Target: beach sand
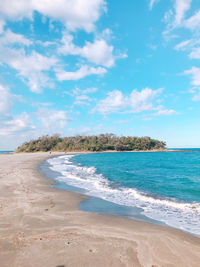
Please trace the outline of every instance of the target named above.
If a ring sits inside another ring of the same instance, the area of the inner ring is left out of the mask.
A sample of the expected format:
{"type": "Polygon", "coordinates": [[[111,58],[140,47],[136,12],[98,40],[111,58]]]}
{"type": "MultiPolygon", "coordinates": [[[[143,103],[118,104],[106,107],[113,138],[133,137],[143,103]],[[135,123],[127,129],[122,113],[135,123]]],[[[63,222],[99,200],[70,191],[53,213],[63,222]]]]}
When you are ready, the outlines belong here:
{"type": "Polygon", "coordinates": [[[33,154],[20,154],[0,155],[0,266],[19,267],[39,266],[44,267],[90,266],[93,267],[99,266],[103,267],[112,266],[158,266],[174,266],[185,267],[200,266],[200,238],[191,235],[178,230],[167,227],[105,215],[99,215],[78,210],[78,203],[86,198],[85,196],[52,188],[53,181],[44,177],[43,175],[39,173],[38,167],[40,162],[51,156],[47,153],[35,153],[33,154]]]}

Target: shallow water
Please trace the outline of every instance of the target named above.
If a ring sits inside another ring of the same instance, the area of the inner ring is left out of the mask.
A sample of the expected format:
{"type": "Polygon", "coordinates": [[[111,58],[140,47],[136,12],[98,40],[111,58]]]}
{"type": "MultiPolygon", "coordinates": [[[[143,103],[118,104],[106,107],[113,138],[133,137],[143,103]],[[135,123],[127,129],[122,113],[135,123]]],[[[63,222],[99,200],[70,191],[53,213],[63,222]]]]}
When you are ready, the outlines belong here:
{"type": "MultiPolygon", "coordinates": [[[[83,193],[115,204],[121,215],[125,210],[124,206],[128,208],[128,212],[126,217],[137,216],[145,220],[145,218],[154,220],[189,232],[200,236],[200,154],[198,150],[194,152],[159,152],[153,153],[149,152],[139,153],[108,153],[72,155],[66,155],[49,159],[48,162],[50,169],[57,172],[54,179],[60,183],[60,188],[65,189],[63,185],[69,185],[75,188],[80,188],[83,193]]],[[[106,212],[112,214],[113,207],[108,205],[104,202],[92,200],[97,211],[103,213],[104,207],[106,212]]],[[[91,204],[89,209],[95,211],[91,204]]],[[[87,210],[87,204],[84,204],[87,210]]]]}
{"type": "Polygon", "coordinates": [[[0,151],[0,154],[8,154],[14,151],[0,151]]]}

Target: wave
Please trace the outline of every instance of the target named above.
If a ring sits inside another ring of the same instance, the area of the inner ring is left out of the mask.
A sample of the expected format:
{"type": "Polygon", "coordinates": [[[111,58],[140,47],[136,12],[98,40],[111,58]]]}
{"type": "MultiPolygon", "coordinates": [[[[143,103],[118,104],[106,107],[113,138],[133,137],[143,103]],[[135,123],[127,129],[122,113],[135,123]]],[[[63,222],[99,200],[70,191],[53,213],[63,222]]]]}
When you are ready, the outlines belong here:
{"type": "Polygon", "coordinates": [[[60,173],[56,180],[85,190],[85,194],[101,198],[108,201],[121,205],[141,208],[142,212],[141,213],[150,218],[163,222],[168,225],[200,236],[200,202],[192,202],[192,203],[176,201],[176,199],[162,197],[160,196],[150,195],[133,188],[129,188],[114,184],[101,174],[98,174],[95,167],[85,167],[78,165],[76,165],[69,160],[75,155],[66,155],[55,158],[52,158],[47,160],[52,170],[60,173]]]}

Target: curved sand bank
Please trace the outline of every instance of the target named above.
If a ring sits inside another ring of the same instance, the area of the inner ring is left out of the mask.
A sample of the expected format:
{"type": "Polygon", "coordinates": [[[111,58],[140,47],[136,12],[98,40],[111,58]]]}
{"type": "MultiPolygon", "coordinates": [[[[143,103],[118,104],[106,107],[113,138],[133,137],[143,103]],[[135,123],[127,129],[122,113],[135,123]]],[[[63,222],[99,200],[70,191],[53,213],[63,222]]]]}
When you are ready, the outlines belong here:
{"type": "Polygon", "coordinates": [[[32,154],[20,154],[0,155],[0,266],[24,267],[34,266],[45,267],[90,266],[92,267],[101,266],[105,267],[110,266],[181,266],[199,266],[200,258],[200,238],[195,237],[177,230],[165,227],[125,219],[117,217],[100,215],[85,212],[78,210],[78,203],[87,197],[80,195],[55,189],[51,187],[52,181],[42,176],[38,171],[38,166],[41,161],[49,157],[49,153],[36,153],[32,154]]]}

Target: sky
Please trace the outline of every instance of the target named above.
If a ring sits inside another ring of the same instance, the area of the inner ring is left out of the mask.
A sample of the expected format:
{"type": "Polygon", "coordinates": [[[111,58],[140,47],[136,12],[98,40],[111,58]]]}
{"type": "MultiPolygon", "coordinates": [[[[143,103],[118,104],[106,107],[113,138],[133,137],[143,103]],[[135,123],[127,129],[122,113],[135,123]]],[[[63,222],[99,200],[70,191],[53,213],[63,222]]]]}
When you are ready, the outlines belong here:
{"type": "Polygon", "coordinates": [[[47,134],[50,135],[58,133],[62,136],[87,135],[106,133],[113,133],[119,136],[149,136],[166,142],[168,147],[200,147],[200,0],[194,0],[17,0],[0,0],[0,150],[12,150],[24,142],[47,134]]]}

